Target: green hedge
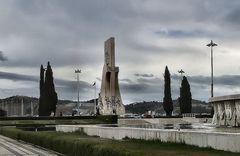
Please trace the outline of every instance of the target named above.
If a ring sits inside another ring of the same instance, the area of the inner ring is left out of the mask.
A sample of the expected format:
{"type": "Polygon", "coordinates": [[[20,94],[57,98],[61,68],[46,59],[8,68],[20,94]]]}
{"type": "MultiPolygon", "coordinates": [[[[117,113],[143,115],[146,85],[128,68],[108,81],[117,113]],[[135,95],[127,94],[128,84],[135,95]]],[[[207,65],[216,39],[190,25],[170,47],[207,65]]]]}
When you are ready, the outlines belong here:
{"type": "Polygon", "coordinates": [[[66,124],[117,124],[118,118],[118,116],[114,115],[107,115],[105,116],[86,116],[60,117],[0,117],[0,126],[5,126],[12,125],[10,126],[33,125],[47,125],[66,124]]]}
{"type": "Polygon", "coordinates": [[[13,128],[0,128],[0,134],[12,138],[12,139],[21,140],[53,150],[60,153],[65,154],[68,156],[128,156],[129,154],[127,153],[114,148],[111,148],[111,146],[100,146],[102,145],[95,141],[91,141],[91,139],[78,139],[81,134],[73,133],[69,134],[60,132],[43,132],[39,133],[33,132],[28,132],[13,128]]]}
{"type": "Polygon", "coordinates": [[[97,116],[69,116],[53,117],[48,116],[32,117],[0,117],[0,121],[3,121],[8,120],[6,121],[13,120],[72,120],[89,119],[93,119],[106,120],[106,121],[110,120],[116,122],[117,122],[117,120],[118,116],[116,115],[101,115],[97,116]]]}

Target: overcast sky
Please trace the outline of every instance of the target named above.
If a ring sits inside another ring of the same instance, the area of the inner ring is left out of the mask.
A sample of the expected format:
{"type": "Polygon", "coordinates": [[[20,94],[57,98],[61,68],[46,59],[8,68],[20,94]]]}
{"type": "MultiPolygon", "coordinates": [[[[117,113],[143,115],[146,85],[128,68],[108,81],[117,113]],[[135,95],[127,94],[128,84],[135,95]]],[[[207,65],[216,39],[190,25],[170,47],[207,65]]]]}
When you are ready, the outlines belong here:
{"type": "Polygon", "coordinates": [[[87,100],[94,97],[92,82],[97,81],[98,91],[101,84],[104,50],[104,41],[111,37],[115,37],[116,49],[116,65],[120,67],[119,79],[123,102],[126,104],[131,102],[155,100],[162,101],[163,95],[163,75],[166,64],[168,65],[172,78],[172,97],[175,98],[179,96],[180,76],[177,71],[183,69],[190,82],[193,98],[203,100],[208,100],[210,93],[210,49],[205,45],[212,40],[218,44],[214,49],[215,96],[240,93],[240,26],[240,0],[127,0],[20,0],[0,0],[0,98],[16,95],[39,96],[39,69],[41,64],[46,65],[49,60],[53,69],[57,93],[60,99],[76,99],[76,77],[74,70],[79,67],[82,71],[80,75],[81,83],[80,100],[87,100]]]}

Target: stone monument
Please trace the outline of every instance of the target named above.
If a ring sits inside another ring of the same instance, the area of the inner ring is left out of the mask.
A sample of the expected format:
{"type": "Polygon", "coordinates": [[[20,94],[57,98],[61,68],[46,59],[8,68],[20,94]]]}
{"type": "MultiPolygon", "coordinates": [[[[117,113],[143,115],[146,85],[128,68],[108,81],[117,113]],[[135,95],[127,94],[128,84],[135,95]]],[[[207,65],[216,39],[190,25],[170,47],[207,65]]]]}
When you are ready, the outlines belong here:
{"type": "Polygon", "coordinates": [[[115,66],[115,47],[114,38],[112,37],[105,41],[104,50],[105,54],[104,55],[105,61],[103,69],[102,78],[101,90],[99,96],[97,110],[98,108],[98,113],[102,115],[111,115],[115,114],[120,115],[125,113],[125,108],[122,102],[121,96],[120,94],[118,78],[119,69],[120,68],[115,66]]]}
{"type": "Polygon", "coordinates": [[[235,94],[237,95],[233,95],[214,97],[210,98],[209,101],[212,105],[213,103],[214,110],[213,123],[217,125],[223,126],[227,126],[240,127],[240,94],[235,94]]]}

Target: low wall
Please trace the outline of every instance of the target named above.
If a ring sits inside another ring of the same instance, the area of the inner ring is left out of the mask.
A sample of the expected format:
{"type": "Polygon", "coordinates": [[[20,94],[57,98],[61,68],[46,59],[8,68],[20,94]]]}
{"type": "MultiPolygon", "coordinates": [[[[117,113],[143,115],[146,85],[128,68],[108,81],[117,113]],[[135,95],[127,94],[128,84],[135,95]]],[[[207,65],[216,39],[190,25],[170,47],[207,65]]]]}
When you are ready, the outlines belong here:
{"type": "Polygon", "coordinates": [[[175,124],[184,124],[201,123],[211,123],[212,121],[212,119],[210,118],[202,118],[188,117],[185,117],[181,118],[148,118],[132,119],[118,119],[118,124],[121,125],[129,125],[144,124],[148,124],[146,123],[153,124],[170,124],[168,123],[175,124]]]}
{"type": "Polygon", "coordinates": [[[240,125],[240,94],[235,94],[237,95],[233,95],[214,97],[209,99],[209,103],[213,104],[214,110],[213,123],[218,125],[233,126],[239,127],[240,125]]]}
{"type": "Polygon", "coordinates": [[[187,131],[169,130],[151,129],[137,128],[115,127],[104,127],[85,125],[57,125],[56,128],[57,131],[68,132],[72,132],[80,130],[91,136],[99,136],[103,138],[116,139],[120,140],[126,137],[138,139],[150,140],[157,139],[166,142],[185,143],[189,145],[194,145],[200,147],[210,147],[214,149],[229,151],[234,152],[240,152],[240,134],[235,133],[203,132],[187,131]]]}

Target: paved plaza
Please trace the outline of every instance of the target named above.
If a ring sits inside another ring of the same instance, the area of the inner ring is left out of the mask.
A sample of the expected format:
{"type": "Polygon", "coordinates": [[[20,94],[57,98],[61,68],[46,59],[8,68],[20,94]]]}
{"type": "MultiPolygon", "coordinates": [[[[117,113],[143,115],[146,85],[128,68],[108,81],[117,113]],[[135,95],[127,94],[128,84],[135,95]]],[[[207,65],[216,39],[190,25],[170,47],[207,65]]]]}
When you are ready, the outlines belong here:
{"type": "Polygon", "coordinates": [[[52,152],[48,151],[47,151],[41,148],[41,149],[32,145],[31,145],[21,142],[5,137],[1,135],[0,136],[0,156],[56,156],[58,155],[52,152]]]}

